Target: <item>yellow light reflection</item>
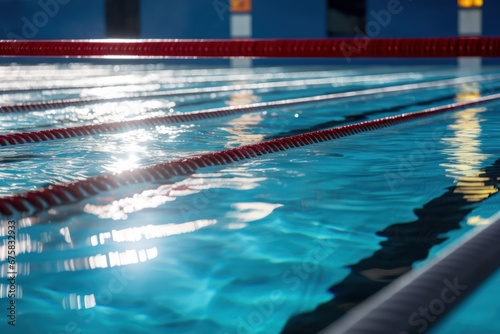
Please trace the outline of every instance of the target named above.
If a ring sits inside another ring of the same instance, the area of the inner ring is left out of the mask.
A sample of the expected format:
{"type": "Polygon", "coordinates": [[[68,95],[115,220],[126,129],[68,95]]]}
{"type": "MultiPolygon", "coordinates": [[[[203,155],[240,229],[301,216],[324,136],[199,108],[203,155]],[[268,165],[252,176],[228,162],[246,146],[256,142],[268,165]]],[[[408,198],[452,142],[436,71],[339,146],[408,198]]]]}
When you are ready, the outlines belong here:
{"type": "Polygon", "coordinates": [[[481,133],[480,120],[477,116],[487,109],[482,108],[473,108],[456,112],[453,117],[457,120],[447,127],[455,132],[453,137],[443,138],[443,141],[450,147],[446,151],[450,162],[442,165],[446,168],[448,176],[456,178],[469,176],[477,174],[481,166],[483,161],[487,159],[488,155],[482,154],[480,147],[481,143],[479,139],[481,133]]]}
{"type": "Polygon", "coordinates": [[[490,223],[491,222],[487,219],[483,218],[479,216],[472,216],[471,218],[470,216],[467,222],[470,225],[486,225],[490,223]]]}
{"type": "MultiPolygon", "coordinates": [[[[224,127],[221,129],[233,135],[228,137],[228,141],[225,146],[229,148],[262,141],[264,137],[262,134],[257,134],[253,133],[256,125],[258,125],[263,119],[261,114],[245,114],[228,122],[228,127],[224,127]]],[[[232,95],[230,100],[226,104],[230,106],[236,106],[250,104],[258,100],[258,97],[249,93],[237,93],[232,95]]]]}
{"type": "MultiPolygon", "coordinates": [[[[441,139],[447,147],[444,152],[447,156],[448,163],[440,164],[445,167],[447,176],[456,179],[456,188],[454,192],[462,194],[463,198],[472,203],[482,201],[498,191],[498,188],[492,185],[489,178],[483,176],[483,173],[480,168],[489,155],[482,153],[480,137],[481,135],[481,118],[478,116],[487,109],[483,108],[472,108],[460,111],[454,114],[455,122],[447,127],[453,132],[453,136],[441,139]]],[[[456,95],[457,101],[469,101],[474,100],[480,97],[480,92],[477,84],[468,84],[462,86],[462,91],[456,95]]],[[[468,218],[467,224],[473,225],[482,224],[486,221],[477,216],[468,218]]]]}
{"type": "Polygon", "coordinates": [[[231,95],[230,100],[226,102],[227,105],[232,106],[237,106],[250,104],[258,100],[258,97],[251,93],[236,93],[231,95]]]}
{"type": "Polygon", "coordinates": [[[460,8],[479,8],[483,6],[483,0],[457,0],[457,3],[460,8]]]}
{"type": "Polygon", "coordinates": [[[475,91],[465,92],[457,93],[456,96],[457,101],[469,101],[478,99],[481,95],[479,90],[477,90],[475,91]]]}

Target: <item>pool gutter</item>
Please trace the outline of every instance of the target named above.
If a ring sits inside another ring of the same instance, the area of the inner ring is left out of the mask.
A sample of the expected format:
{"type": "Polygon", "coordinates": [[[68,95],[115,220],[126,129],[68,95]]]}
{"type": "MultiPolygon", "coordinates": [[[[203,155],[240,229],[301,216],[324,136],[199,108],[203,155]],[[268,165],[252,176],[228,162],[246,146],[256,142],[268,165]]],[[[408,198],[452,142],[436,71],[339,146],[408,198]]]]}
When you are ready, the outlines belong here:
{"type": "Polygon", "coordinates": [[[473,230],[430,264],[423,269],[413,271],[402,277],[370,298],[359,307],[355,308],[338,321],[319,333],[324,334],[392,334],[402,334],[423,333],[435,325],[470,294],[500,266],[500,212],[490,219],[490,224],[473,230]]]}

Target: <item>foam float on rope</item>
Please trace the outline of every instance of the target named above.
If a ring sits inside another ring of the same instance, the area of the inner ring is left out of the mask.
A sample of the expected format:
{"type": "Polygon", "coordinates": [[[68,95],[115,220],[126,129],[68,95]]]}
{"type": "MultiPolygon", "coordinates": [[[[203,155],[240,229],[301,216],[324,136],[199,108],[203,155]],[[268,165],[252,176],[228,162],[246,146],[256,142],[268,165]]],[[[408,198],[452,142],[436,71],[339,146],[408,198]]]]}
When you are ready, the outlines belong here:
{"type": "Polygon", "coordinates": [[[0,214],[9,217],[16,214],[29,214],[58,205],[74,203],[102,192],[123,186],[161,180],[166,180],[176,176],[185,176],[195,173],[199,168],[223,165],[256,157],[316,143],[328,141],[343,137],[387,127],[472,106],[500,99],[500,93],[479,98],[474,101],[456,103],[428,109],[422,111],[403,114],[360,123],[271,140],[227,150],[171,161],[120,173],[103,175],[69,183],[53,185],[29,192],[0,199],[0,214]]]}

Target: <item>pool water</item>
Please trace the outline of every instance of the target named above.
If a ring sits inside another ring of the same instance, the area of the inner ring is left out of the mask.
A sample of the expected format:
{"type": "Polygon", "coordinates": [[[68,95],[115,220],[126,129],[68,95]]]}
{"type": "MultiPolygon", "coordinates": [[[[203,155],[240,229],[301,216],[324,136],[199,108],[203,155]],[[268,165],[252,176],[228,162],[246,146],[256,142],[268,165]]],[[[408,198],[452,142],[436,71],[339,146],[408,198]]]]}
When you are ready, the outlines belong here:
{"type": "MultiPolygon", "coordinates": [[[[200,168],[195,175],[111,190],[72,205],[63,205],[17,219],[20,227],[17,233],[17,321],[15,329],[2,320],[1,333],[223,333],[310,333],[320,330],[396,278],[415,268],[425,266],[437,253],[499,210],[500,199],[498,195],[500,124],[500,102],[494,102],[409,123],[217,167],[200,168]]],[[[489,67],[478,73],[463,73],[454,68],[329,68],[281,67],[246,69],[171,69],[158,65],[63,65],[1,67],[0,72],[11,73],[10,81],[1,84],[0,104],[82,97],[104,97],[148,91],[246,85],[240,90],[157,98],[129,99],[23,113],[0,114],[0,134],[134,119],[261,102],[499,72],[489,67]],[[313,80],[322,78],[339,79],[327,84],[291,84],[299,80],[313,80]],[[289,86],[258,88],[255,83],[290,82],[289,86]]],[[[465,84],[283,107],[227,117],[39,143],[0,147],[0,196],[5,197],[56,183],[65,183],[107,173],[112,173],[285,136],[425,109],[489,94],[500,89],[500,81],[485,80],[465,84]]],[[[493,276],[486,292],[480,290],[451,316],[461,321],[444,321],[434,333],[443,333],[500,332],[491,299],[499,278],[493,276]]],[[[7,306],[7,217],[2,217],[2,235],[0,303],[7,306]]]]}

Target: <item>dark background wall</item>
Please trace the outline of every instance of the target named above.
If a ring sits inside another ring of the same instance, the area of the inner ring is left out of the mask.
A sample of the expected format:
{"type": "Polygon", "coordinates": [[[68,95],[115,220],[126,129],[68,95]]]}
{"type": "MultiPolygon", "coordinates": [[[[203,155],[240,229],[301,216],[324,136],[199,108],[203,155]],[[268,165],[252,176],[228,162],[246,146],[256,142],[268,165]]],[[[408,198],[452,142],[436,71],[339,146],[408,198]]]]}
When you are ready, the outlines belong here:
{"type": "MultiPolygon", "coordinates": [[[[389,22],[386,27],[381,27],[379,36],[371,36],[374,37],[450,37],[458,35],[457,20],[458,15],[457,0],[400,0],[400,13],[391,15],[389,22]]],[[[388,9],[388,0],[367,0],[367,22],[373,21],[377,22],[374,14],[388,9]]],[[[493,2],[496,0],[489,0],[493,2]]]]}
{"type": "MultiPolygon", "coordinates": [[[[230,23],[229,0],[15,0],[0,0],[0,39],[76,39],[116,37],[147,38],[230,38],[230,23]],[[122,36],[119,29],[123,29],[122,36]]],[[[350,21],[355,27],[342,27],[343,31],[352,31],[351,38],[365,29],[364,22],[372,29],[364,32],[370,37],[438,37],[457,36],[457,0],[400,0],[401,11],[387,19],[377,16],[379,12],[387,10],[388,0],[253,0],[252,20],[253,24],[252,35],[256,38],[325,38],[331,36],[331,25],[344,20],[350,21]],[[338,12],[333,24],[328,7],[336,2],[344,18],[338,19],[338,12]],[[364,21],[348,16],[359,11],[360,5],[364,6],[364,21]]],[[[500,0],[484,0],[483,29],[484,34],[489,36],[500,35],[500,27],[497,15],[500,11],[500,0]]],[[[367,60],[355,60],[361,64],[367,60]]]]}
{"type": "Polygon", "coordinates": [[[323,0],[302,1],[294,0],[274,0],[270,1],[262,0],[254,0],[253,5],[253,36],[256,38],[322,38],[327,37],[327,1],[323,0]]]}
{"type": "Polygon", "coordinates": [[[0,0],[0,39],[6,39],[19,38],[28,39],[55,39],[106,38],[105,23],[105,8],[103,0],[60,0],[56,1],[24,0],[0,0]]]}
{"type": "Polygon", "coordinates": [[[212,0],[205,1],[193,0],[142,0],[141,9],[141,24],[142,36],[145,38],[201,38],[205,39],[210,38],[229,38],[229,12],[227,12],[227,7],[222,8],[226,10],[220,17],[212,0]]]}

